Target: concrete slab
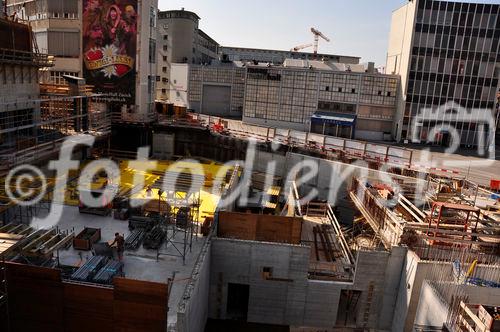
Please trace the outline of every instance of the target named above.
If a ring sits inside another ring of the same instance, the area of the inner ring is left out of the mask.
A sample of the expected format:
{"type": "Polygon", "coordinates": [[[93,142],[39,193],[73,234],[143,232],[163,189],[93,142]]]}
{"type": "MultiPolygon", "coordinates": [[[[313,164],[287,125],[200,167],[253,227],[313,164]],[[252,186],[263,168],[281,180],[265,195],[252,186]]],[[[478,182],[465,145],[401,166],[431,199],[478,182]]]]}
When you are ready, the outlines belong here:
{"type": "MultiPolygon", "coordinates": [[[[175,273],[175,278],[169,300],[168,325],[175,324],[177,317],[177,308],[194,267],[195,263],[206,240],[202,237],[193,237],[192,248],[188,253],[184,265],[181,257],[162,255],[156,260],[157,250],[147,250],[141,247],[136,251],[126,251],[123,257],[125,278],[163,283],[175,273]]],[[[111,217],[104,217],[78,213],[78,208],[70,206],[64,206],[61,220],[56,225],[62,230],[74,230],[75,234],[79,233],[84,227],[101,228],[101,243],[114,239],[114,234],[118,232],[126,237],[130,232],[128,228],[128,221],[116,220],[111,217]]],[[[71,248],[67,250],[60,250],[59,255],[60,264],[64,265],[79,266],[85,263],[92,255],[90,251],[82,251],[71,248]]],[[[170,244],[164,244],[159,252],[169,254],[178,254],[177,250],[170,244]]],[[[175,239],[178,243],[183,241],[184,233],[177,233],[175,239]]]]}

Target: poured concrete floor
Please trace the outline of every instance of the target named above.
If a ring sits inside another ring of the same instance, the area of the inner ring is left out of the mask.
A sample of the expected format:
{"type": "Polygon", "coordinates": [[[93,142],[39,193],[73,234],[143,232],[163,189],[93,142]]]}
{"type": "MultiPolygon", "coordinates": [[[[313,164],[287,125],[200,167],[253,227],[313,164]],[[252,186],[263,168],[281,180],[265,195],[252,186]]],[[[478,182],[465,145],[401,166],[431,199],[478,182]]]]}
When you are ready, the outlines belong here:
{"type": "MultiPolygon", "coordinates": [[[[195,263],[205,242],[206,238],[193,236],[191,252],[187,252],[185,265],[181,257],[162,255],[157,259],[157,250],[145,250],[142,246],[136,251],[126,251],[123,258],[125,277],[132,279],[163,283],[167,283],[167,279],[172,277],[175,272],[175,277],[171,292],[169,302],[168,325],[176,324],[177,316],[177,306],[182,297],[185,287],[188,282],[195,263]]],[[[74,230],[75,236],[86,227],[101,229],[101,242],[113,241],[115,232],[122,234],[126,237],[129,233],[128,221],[116,220],[110,216],[106,217],[78,213],[78,207],[64,206],[61,220],[55,225],[62,230],[74,230]]],[[[93,255],[90,251],[76,250],[72,248],[65,250],[60,250],[59,255],[60,265],[80,266],[93,255]]],[[[164,243],[160,251],[162,253],[180,255],[171,244],[164,243]]],[[[183,242],[184,233],[178,232],[175,237],[175,242],[183,242]]],[[[176,244],[177,248],[182,251],[182,244],[176,244]]]]}

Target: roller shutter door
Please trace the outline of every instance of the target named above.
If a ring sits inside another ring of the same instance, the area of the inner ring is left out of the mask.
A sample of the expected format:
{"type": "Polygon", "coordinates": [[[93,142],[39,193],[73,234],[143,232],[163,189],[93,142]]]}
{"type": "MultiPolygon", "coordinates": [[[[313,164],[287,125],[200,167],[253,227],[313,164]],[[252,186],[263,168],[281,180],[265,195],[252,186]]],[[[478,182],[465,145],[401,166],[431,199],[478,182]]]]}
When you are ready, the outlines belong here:
{"type": "Polygon", "coordinates": [[[231,97],[231,87],[229,86],[204,85],[203,88],[202,109],[202,113],[205,114],[219,116],[225,116],[230,115],[231,97]]]}

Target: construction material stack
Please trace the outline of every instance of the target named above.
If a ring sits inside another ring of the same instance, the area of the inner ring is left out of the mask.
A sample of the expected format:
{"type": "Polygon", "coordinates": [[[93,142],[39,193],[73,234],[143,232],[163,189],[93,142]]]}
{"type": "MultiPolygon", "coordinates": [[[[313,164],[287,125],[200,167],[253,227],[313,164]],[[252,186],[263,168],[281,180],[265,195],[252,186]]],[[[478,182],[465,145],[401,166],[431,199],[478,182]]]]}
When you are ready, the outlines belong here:
{"type": "Polygon", "coordinates": [[[94,256],[89,260],[72,275],[70,279],[83,282],[90,282],[98,272],[106,263],[106,258],[102,256],[94,256]]]}
{"type": "Polygon", "coordinates": [[[118,275],[123,275],[123,263],[118,261],[112,260],[108,261],[106,265],[97,273],[93,279],[93,282],[101,284],[109,285],[112,284],[113,278],[118,275]]]}
{"type": "Polygon", "coordinates": [[[143,248],[148,249],[156,250],[160,248],[164,240],[166,235],[166,231],[165,230],[161,225],[156,225],[151,231],[147,233],[144,239],[143,248]]]}
{"type": "Polygon", "coordinates": [[[143,241],[146,234],[146,230],[138,228],[133,230],[125,240],[125,249],[128,250],[136,250],[139,248],[143,241]]]}

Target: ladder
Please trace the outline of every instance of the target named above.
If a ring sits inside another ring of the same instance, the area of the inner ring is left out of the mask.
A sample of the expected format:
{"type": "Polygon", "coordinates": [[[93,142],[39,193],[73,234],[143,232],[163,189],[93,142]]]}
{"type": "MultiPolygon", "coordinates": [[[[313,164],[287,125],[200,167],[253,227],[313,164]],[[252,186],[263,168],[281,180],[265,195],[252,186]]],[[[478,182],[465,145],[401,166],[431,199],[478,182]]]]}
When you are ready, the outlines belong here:
{"type": "Polygon", "coordinates": [[[369,320],[370,312],[373,299],[374,291],[374,283],[373,281],[369,283],[368,291],[365,306],[363,316],[363,324],[364,328],[366,328],[368,324],[369,320]]]}

